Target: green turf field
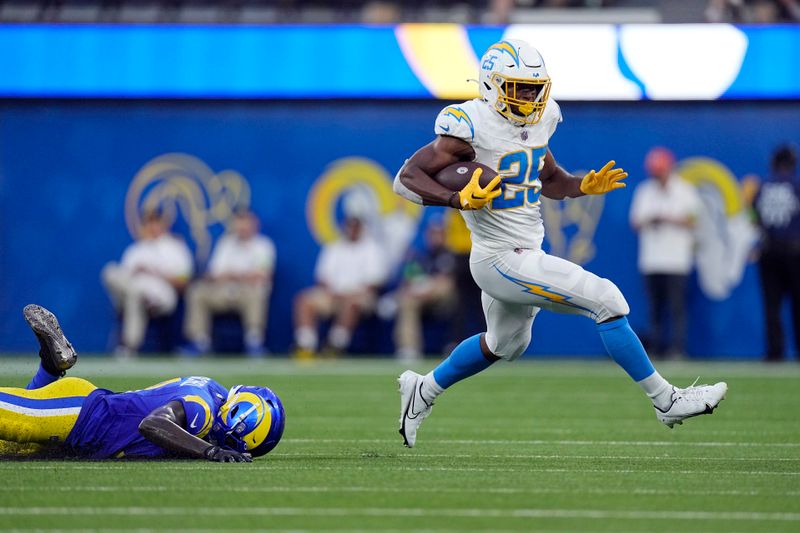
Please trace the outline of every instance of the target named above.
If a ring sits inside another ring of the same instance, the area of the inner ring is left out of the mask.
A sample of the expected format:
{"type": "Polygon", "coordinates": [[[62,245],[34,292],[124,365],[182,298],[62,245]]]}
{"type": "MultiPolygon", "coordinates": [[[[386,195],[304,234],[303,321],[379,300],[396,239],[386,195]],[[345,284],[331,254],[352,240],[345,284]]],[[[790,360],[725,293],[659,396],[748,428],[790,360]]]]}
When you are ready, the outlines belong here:
{"type": "MultiPolygon", "coordinates": [[[[582,531],[684,531],[765,532],[800,531],[800,367],[795,365],[721,364],[662,364],[661,373],[684,387],[701,374],[701,382],[728,381],[731,390],[716,414],[691,420],[671,431],[656,421],[648,401],[618,368],[605,362],[526,361],[499,365],[445,393],[420,431],[416,449],[404,449],[397,431],[398,401],[395,378],[402,368],[390,361],[360,360],[297,366],[284,360],[260,362],[232,359],[191,363],[157,360],[126,364],[94,360],[83,357],[74,373],[107,388],[122,390],[142,387],[175,375],[205,374],[228,386],[240,383],[267,384],[282,396],[288,416],[284,439],[274,452],[252,464],[215,464],[199,461],[144,462],[0,461],[0,529],[121,530],[267,530],[582,531]]],[[[0,359],[3,384],[22,386],[36,363],[29,360],[0,359]]]]}

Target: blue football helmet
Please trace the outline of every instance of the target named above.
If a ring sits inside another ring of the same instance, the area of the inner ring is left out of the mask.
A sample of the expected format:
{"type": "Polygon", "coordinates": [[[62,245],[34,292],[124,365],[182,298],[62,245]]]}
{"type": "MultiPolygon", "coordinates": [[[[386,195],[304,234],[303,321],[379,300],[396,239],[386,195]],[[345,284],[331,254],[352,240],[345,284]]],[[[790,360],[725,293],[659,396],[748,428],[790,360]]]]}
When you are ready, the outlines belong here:
{"type": "Polygon", "coordinates": [[[241,453],[248,452],[254,457],[262,456],[272,450],[278,443],[284,430],[285,414],[281,401],[275,393],[268,388],[238,385],[230,389],[226,402],[220,407],[209,434],[210,441],[214,444],[228,447],[241,453]]]}

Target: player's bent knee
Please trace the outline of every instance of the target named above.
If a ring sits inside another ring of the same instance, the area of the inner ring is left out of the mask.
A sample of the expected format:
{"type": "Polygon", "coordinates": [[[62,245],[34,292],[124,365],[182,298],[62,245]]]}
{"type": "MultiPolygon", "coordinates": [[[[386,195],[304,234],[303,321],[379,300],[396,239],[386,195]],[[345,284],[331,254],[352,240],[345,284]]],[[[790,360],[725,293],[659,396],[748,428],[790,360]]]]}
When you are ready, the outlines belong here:
{"type": "Polygon", "coordinates": [[[629,314],[630,310],[629,306],[624,296],[616,285],[607,279],[601,279],[602,289],[598,299],[599,307],[596,318],[596,322],[600,323],[614,317],[625,316],[629,314]]]}
{"type": "Polygon", "coordinates": [[[489,350],[497,357],[509,361],[513,361],[522,355],[530,343],[531,339],[531,332],[528,328],[527,330],[517,332],[516,334],[501,340],[494,336],[487,333],[485,339],[489,350]]]}

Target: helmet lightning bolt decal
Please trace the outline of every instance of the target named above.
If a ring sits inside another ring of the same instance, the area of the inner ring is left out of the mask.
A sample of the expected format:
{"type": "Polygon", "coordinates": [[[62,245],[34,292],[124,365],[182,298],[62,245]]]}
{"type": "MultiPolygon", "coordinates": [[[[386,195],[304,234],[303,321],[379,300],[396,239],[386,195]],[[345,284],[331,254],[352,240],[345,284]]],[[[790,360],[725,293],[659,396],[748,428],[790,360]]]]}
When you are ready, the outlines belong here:
{"type": "Polygon", "coordinates": [[[547,301],[573,308],[579,309],[587,312],[594,316],[594,312],[586,308],[573,303],[569,301],[572,297],[561,294],[550,290],[550,286],[523,280],[515,278],[504,273],[496,266],[494,268],[505,278],[523,288],[523,292],[541,297],[547,301]]]}
{"type": "Polygon", "coordinates": [[[489,48],[489,50],[496,50],[508,53],[512,58],[517,66],[519,66],[519,58],[518,53],[516,49],[513,45],[506,41],[501,41],[496,43],[489,48]]]}

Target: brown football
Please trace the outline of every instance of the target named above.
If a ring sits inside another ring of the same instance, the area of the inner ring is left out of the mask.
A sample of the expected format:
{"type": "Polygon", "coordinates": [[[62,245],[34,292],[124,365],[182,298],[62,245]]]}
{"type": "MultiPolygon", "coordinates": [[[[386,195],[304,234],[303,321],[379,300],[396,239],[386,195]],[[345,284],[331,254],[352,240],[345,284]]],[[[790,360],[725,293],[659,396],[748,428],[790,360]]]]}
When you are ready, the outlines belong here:
{"type": "Polygon", "coordinates": [[[453,191],[460,191],[469,181],[477,168],[482,168],[483,172],[479,181],[481,187],[486,187],[497,174],[496,171],[485,165],[475,162],[460,162],[448,166],[439,171],[433,178],[440,184],[446,188],[453,191]]]}

